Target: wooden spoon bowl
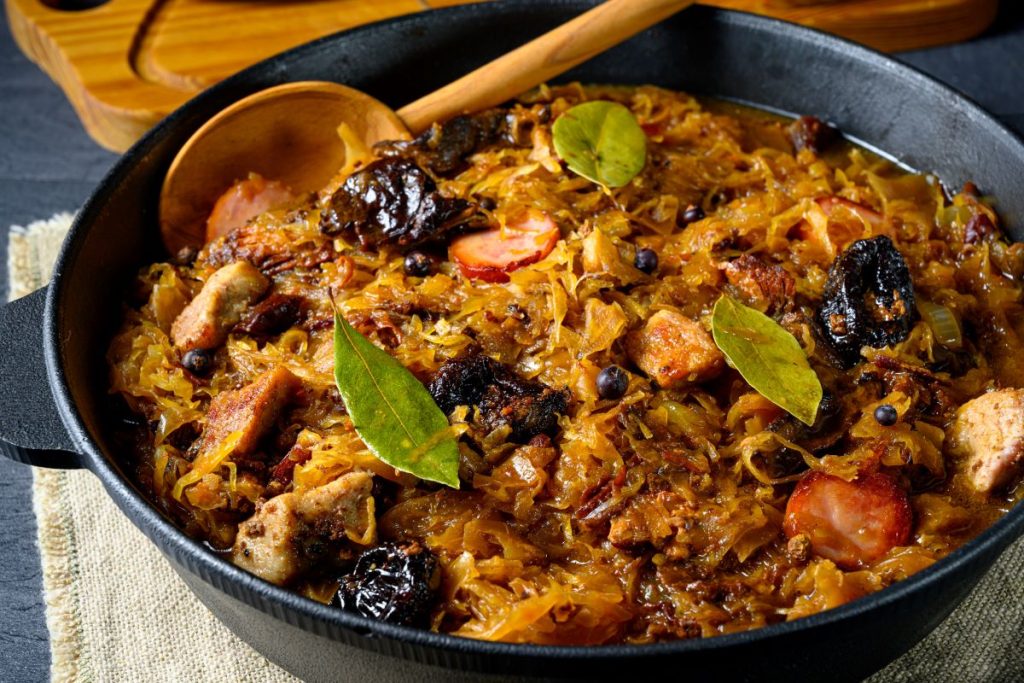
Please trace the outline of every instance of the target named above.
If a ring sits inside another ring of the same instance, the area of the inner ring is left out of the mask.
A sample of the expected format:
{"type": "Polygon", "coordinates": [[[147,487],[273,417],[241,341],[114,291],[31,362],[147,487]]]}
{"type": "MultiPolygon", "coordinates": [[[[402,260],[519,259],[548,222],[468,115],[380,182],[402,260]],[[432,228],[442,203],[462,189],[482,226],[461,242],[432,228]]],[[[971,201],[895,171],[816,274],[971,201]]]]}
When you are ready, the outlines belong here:
{"type": "Polygon", "coordinates": [[[404,124],[390,108],[364,93],[339,84],[318,81],[289,83],[263,90],[236,102],[205,123],[185,144],[170,166],[161,191],[159,214],[161,232],[165,245],[172,254],[184,247],[204,244],[206,219],[219,196],[234,182],[253,172],[281,182],[299,194],[317,190],[325,186],[345,161],[345,146],[337,131],[341,123],[347,123],[360,139],[373,141],[408,138],[409,134],[404,124]]]}

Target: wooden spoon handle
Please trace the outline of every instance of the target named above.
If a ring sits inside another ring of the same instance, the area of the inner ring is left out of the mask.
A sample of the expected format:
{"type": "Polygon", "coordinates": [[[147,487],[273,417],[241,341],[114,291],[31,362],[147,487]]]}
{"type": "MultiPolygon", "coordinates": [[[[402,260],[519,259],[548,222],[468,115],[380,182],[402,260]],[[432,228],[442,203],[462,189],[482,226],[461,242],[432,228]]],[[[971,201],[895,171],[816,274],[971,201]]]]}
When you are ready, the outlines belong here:
{"type": "Polygon", "coordinates": [[[415,136],[437,121],[443,121],[455,115],[498,105],[562,73],[621,42],[692,4],[695,0],[608,0],[591,10],[432,93],[400,109],[397,113],[415,136]]]}

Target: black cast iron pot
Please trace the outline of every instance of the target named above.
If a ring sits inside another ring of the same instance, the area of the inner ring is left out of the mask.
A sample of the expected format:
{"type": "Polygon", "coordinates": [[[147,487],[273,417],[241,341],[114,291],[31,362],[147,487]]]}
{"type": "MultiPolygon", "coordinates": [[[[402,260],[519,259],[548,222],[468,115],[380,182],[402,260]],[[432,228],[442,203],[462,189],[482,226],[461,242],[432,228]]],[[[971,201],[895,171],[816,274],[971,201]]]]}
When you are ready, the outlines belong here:
{"type": "MultiPolygon", "coordinates": [[[[306,679],[389,680],[480,679],[482,674],[603,679],[666,671],[694,680],[788,678],[800,680],[861,678],[892,660],[928,634],[966,595],[1006,547],[1024,531],[1024,506],[1018,507],[975,540],[932,567],[875,595],[809,618],[741,634],[647,646],[547,647],[487,643],[383,624],[314,603],[235,568],[177,530],[139,495],[118,464],[107,419],[106,347],[118,323],[123,293],[139,267],[165,257],[160,248],[155,211],[161,179],[174,153],[207,118],[244,95],[288,81],[318,79],[344,82],[395,106],[405,104],[583,11],[592,1],[522,1],[472,5],[409,16],[326,38],[270,59],[214,87],[172,114],[124,155],[79,214],[62,251],[50,287],[0,309],[0,453],[37,466],[88,468],[100,478],[115,503],[152,541],[201,600],[242,639],[285,668],[306,679]]],[[[999,210],[1016,240],[1024,238],[1024,144],[991,117],[958,93],[882,55],[807,29],[755,16],[694,7],[569,73],[565,79],[628,84],[649,83],[754,103],[783,111],[816,114],[837,124],[843,131],[918,168],[933,171],[951,188],[971,179],[999,200],[999,210]]]]}

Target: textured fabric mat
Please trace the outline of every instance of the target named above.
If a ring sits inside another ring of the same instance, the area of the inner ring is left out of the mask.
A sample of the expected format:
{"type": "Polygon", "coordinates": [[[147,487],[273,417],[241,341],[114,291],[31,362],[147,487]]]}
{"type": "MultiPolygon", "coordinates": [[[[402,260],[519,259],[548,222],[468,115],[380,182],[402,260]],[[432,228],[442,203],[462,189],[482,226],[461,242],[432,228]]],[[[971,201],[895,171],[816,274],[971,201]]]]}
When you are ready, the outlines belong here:
{"type": "MultiPolygon", "coordinates": [[[[131,681],[163,682],[296,681],[231,634],[189,591],[151,543],[115,507],[91,473],[35,469],[33,490],[34,507],[38,522],[47,623],[51,637],[52,679],[62,681],[131,681]]],[[[924,681],[1005,682],[1024,680],[1024,648],[1019,639],[1024,630],[1024,541],[1013,545],[971,595],[935,632],[900,659],[868,680],[872,683],[896,683],[924,681]]],[[[45,284],[71,216],[63,214],[11,231],[9,255],[11,298],[17,298],[45,284]]]]}

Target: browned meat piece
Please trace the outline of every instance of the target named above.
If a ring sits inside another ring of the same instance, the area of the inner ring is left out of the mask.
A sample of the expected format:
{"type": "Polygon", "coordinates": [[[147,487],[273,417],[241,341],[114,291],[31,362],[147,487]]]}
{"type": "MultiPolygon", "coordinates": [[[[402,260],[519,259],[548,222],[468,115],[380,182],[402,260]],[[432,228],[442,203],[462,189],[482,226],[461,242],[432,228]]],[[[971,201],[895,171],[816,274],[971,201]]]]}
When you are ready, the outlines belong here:
{"type": "Polygon", "coordinates": [[[412,141],[390,141],[377,146],[377,151],[384,157],[411,157],[416,163],[437,175],[442,176],[456,173],[465,167],[467,158],[479,149],[502,138],[508,138],[514,121],[510,112],[500,109],[492,109],[470,115],[457,116],[438,126],[433,126],[412,141]]]}
{"type": "Polygon", "coordinates": [[[840,138],[839,130],[813,116],[802,116],[787,127],[793,146],[797,151],[809,149],[815,153],[819,154],[840,138]]]}
{"type": "Polygon", "coordinates": [[[376,533],[374,516],[368,502],[371,497],[372,477],[364,472],[354,472],[345,475],[326,485],[298,494],[291,492],[281,494],[265,502],[251,518],[241,524],[232,551],[232,560],[234,564],[274,584],[284,585],[293,581],[314,564],[329,562],[333,550],[336,562],[350,540],[368,545],[375,542],[376,533]]]}
{"type": "Polygon", "coordinates": [[[990,493],[1006,486],[1019,474],[1024,463],[1024,389],[1002,389],[985,394],[966,403],[958,410],[956,418],[949,431],[952,451],[966,458],[965,470],[972,486],[981,493],[990,493]]]}
{"type": "Polygon", "coordinates": [[[303,313],[304,299],[298,296],[282,294],[272,294],[248,311],[234,329],[254,337],[268,337],[285,331],[297,322],[303,313]]]}
{"type": "Polygon", "coordinates": [[[564,413],[568,406],[570,394],[567,390],[554,390],[539,381],[524,379],[508,367],[479,352],[459,359],[451,360],[442,365],[428,388],[440,408],[448,415],[458,405],[479,406],[484,427],[490,431],[506,424],[511,428],[510,440],[525,443],[538,434],[553,432],[557,427],[558,414],[564,413]]]}
{"type": "Polygon", "coordinates": [[[242,260],[220,268],[206,282],[200,292],[177,317],[172,326],[171,337],[174,345],[184,352],[194,349],[215,349],[224,342],[233,326],[238,323],[246,309],[261,297],[270,285],[269,280],[250,264],[242,260]]]}
{"type": "Polygon", "coordinates": [[[321,264],[335,259],[338,255],[329,239],[321,245],[311,240],[298,245],[288,231],[280,229],[268,229],[257,222],[247,224],[230,232],[226,237],[210,244],[208,258],[211,265],[222,265],[245,260],[269,276],[293,270],[304,270],[315,269],[321,264]]]}
{"type": "Polygon", "coordinates": [[[362,247],[370,249],[386,244],[410,248],[426,243],[437,242],[471,227],[485,227],[486,219],[467,200],[446,197],[438,191],[436,183],[424,170],[408,159],[386,158],[375,161],[348,177],[342,186],[334,193],[321,213],[320,228],[322,233],[332,236],[342,234],[356,237],[362,247]]]}
{"type": "Polygon", "coordinates": [[[234,451],[237,455],[246,455],[254,451],[260,440],[271,428],[284,408],[295,396],[301,386],[301,381],[285,367],[279,366],[263,373],[248,385],[240,389],[219,394],[212,400],[207,416],[207,422],[200,441],[199,451],[202,452],[214,447],[233,432],[242,432],[234,451]]]}
{"type": "Polygon", "coordinates": [[[791,275],[783,268],[776,264],[770,264],[753,255],[746,254],[725,264],[723,270],[727,280],[738,291],[745,303],[769,315],[787,310],[792,306],[795,289],[795,283],[791,275]]]}
{"type": "Polygon", "coordinates": [[[662,387],[673,388],[710,379],[719,374],[725,366],[724,357],[708,334],[699,324],[677,312],[661,309],[648,319],[643,328],[629,334],[626,341],[627,353],[635,364],[662,387]]]}

